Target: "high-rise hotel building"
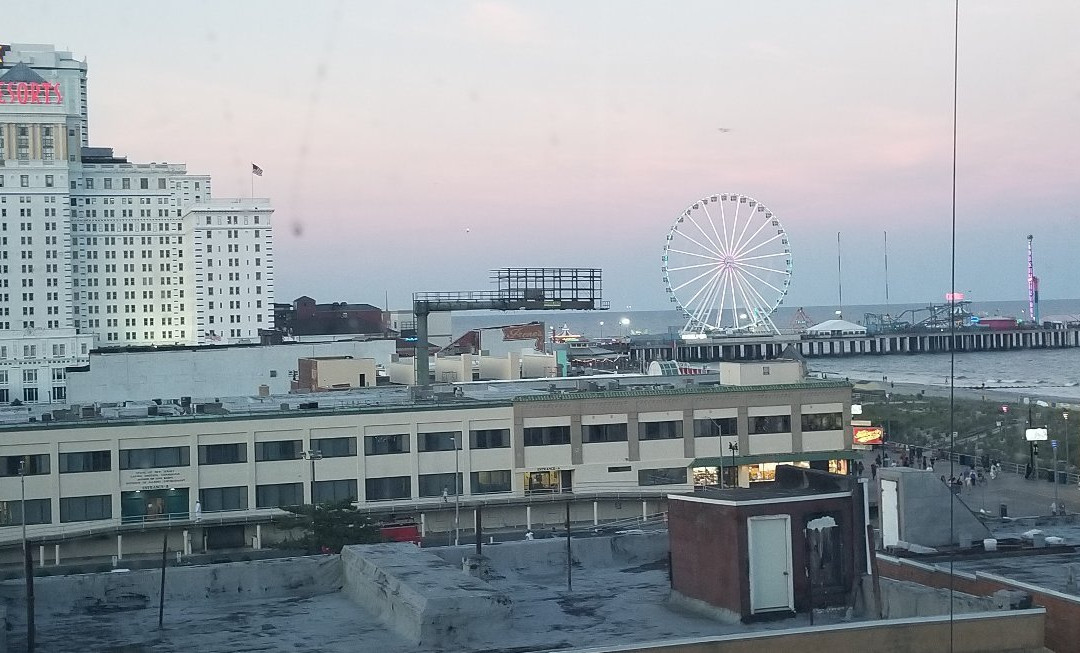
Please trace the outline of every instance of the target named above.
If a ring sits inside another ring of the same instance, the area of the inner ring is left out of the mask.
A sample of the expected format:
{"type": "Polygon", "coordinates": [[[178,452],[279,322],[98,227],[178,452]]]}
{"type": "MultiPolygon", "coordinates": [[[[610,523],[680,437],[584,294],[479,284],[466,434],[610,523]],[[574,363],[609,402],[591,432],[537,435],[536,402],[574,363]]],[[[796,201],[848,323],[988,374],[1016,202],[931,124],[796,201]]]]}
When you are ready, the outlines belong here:
{"type": "Polygon", "coordinates": [[[257,342],[260,330],[272,326],[274,293],[272,211],[268,200],[257,198],[213,198],[210,176],[188,174],[183,164],[131,163],[108,148],[88,147],[87,65],[70,54],[45,45],[0,45],[0,365],[0,402],[64,402],[66,367],[87,364],[91,348],[257,342]]]}

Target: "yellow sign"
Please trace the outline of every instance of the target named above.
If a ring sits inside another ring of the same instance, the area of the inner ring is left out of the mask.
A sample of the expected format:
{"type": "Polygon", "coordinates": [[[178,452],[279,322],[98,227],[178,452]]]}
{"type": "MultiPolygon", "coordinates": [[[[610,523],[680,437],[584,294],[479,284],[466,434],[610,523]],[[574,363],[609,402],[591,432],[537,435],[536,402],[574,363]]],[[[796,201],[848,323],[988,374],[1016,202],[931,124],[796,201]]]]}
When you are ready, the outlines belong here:
{"type": "Polygon", "coordinates": [[[4,65],[4,57],[6,53],[10,51],[10,45],[0,44],[0,66],[4,65]]]}

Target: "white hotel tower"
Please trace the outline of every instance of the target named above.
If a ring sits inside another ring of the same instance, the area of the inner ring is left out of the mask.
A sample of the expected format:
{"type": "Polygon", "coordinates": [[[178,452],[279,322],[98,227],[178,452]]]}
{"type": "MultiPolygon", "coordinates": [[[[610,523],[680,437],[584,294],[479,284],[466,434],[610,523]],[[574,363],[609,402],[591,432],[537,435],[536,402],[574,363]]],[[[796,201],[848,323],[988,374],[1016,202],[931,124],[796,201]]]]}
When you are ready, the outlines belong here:
{"type": "Polygon", "coordinates": [[[262,198],[213,199],[210,176],[187,174],[184,164],[130,163],[107,148],[88,148],[86,63],[47,45],[0,46],[0,362],[0,402],[65,402],[65,367],[87,364],[93,348],[258,342],[259,330],[271,327],[274,296],[272,207],[262,198]]]}

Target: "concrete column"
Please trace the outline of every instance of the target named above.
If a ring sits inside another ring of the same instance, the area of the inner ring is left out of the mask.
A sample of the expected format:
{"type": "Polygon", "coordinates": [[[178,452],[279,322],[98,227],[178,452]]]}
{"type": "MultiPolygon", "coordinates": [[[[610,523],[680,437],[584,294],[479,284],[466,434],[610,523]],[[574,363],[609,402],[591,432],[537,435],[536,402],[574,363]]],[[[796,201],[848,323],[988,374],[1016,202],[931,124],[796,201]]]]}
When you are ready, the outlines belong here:
{"type": "Polygon", "coordinates": [[[634,412],[628,412],[627,419],[628,449],[628,460],[633,461],[640,461],[640,444],[638,426],[638,415],[636,411],[634,412]]]}
{"type": "Polygon", "coordinates": [[[59,567],[60,563],[60,544],[58,543],[54,545],[54,565],[59,567]]]}
{"type": "Polygon", "coordinates": [[[648,505],[647,500],[642,500],[642,522],[646,521],[648,516],[648,505]]]}
{"type": "Polygon", "coordinates": [[[123,560],[122,541],[122,534],[117,534],[117,560],[123,560]]]}
{"type": "Polygon", "coordinates": [[[426,536],[426,513],[420,513],[420,534],[422,538],[426,536]]]}
{"type": "Polygon", "coordinates": [[[46,558],[45,557],[45,547],[43,544],[39,546],[39,555],[38,562],[39,566],[44,566],[46,558]]]}
{"type": "Polygon", "coordinates": [[[527,530],[532,530],[532,525],[531,506],[527,505],[526,508],[526,526],[527,530]]]}
{"type": "Polygon", "coordinates": [[[259,550],[262,548],[261,535],[261,524],[256,524],[255,547],[254,545],[255,550],[259,550]]]}
{"type": "Polygon", "coordinates": [[[523,418],[519,416],[515,415],[511,435],[515,469],[521,469],[525,467],[524,440],[524,433],[523,418]]]}
{"type": "Polygon", "coordinates": [[[803,452],[803,436],[801,428],[801,410],[802,406],[801,401],[795,401],[790,406],[791,420],[792,452],[803,452]]]}
{"type": "Polygon", "coordinates": [[[583,437],[582,420],[580,414],[575,414],[570,416],[571,421],[570,426],[571,462],[574,466],[583,464],[583,437]]]}
{"type": "Polygon", "coordinates": [[[695,446],[696,448],[694,425],[693,408],[688,408],[683,411],[682,427],[683,431],[684,457],[691,458],[696,457],[695,446]]]}
{"type": "Polygon", "coordinates": [[[595,527],[599,523],[598,516],[598,501],[594,500],[593,503],[593,523],[595,527]]]}
{"type": "Polygon", "coordinates": [[[478,512],[476,508],[474,508],[473,511],[473,528],[474,534],[477,530],[478,526],[478,512]]]}
{"type": "Polygon", "coordinates": [[[183,547],[184,555],[190,556],[192,552],[191,543],[190,530],[183,530],[183,547]]]}

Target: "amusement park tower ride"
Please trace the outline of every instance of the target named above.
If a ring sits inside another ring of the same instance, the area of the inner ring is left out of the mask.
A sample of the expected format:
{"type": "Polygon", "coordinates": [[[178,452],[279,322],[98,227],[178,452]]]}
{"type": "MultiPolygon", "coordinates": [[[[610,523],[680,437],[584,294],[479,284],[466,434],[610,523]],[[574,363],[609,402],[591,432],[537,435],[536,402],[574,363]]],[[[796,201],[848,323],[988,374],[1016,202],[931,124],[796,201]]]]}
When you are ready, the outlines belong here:
{"type": "Polygon", "coordinates": [[[1028,289],[1029,311],[1029,318],[1037,325],[1039,322],[1039,279],[1034,275],[1033,264],[1033,249],[1032,251],[1033,235],[1028,234],[1027,239],[1028,243],[1027,250],[1027,275],[1028,289]]]}

